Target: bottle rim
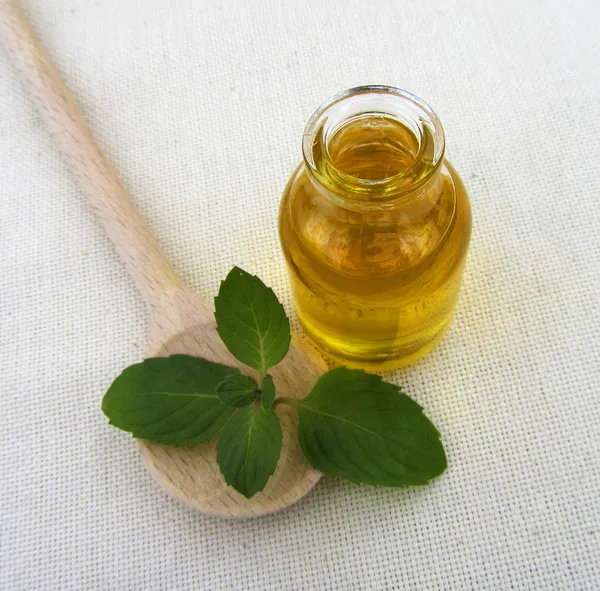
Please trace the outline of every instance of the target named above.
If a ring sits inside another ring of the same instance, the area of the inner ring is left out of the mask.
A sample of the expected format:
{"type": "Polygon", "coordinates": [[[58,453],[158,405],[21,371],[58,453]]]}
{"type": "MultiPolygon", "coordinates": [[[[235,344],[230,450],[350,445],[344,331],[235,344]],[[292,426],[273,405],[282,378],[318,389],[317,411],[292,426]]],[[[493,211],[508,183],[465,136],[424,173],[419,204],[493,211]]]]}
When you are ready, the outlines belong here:
{"type": "Polygon", "coordinates": [[[304,163],[312,177],[321,185],[340,198],[351,192],[353,201],[382,202],[413,192],[424,185],[442,165],[445,151],[445,134],[440,120],[432,108],[424,101],[410,92],[396,87],[381,85],[364,85],[345,90],[335,95],[321,105],[310,118],[304,130],[302,146],[304,163]],[[338,168],[332,160],[327,148],[329,139],[349,120],[360,115],[386,115],[397,119],[410,126],[420,144],[419,151],[408,168],[391,176],[379,179],[365,179],[354,176],[338,168]],[[423,149],[425,132],[434,140],[430,166],[422,167],[423,149]],[[334,181],[331,174],[325,174],[315,159],[315,146],[319,144],[318,157],[339,182],[334,181]],[[420,165],[422,169],[415,180],[415,173],[420,165]]]}

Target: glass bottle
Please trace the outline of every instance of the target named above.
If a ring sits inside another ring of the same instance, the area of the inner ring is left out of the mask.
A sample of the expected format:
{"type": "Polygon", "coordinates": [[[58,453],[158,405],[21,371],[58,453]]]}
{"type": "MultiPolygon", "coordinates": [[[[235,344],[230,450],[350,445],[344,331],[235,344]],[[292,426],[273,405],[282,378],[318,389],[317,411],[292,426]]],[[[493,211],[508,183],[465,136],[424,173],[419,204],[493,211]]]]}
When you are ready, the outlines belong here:
{"type": "Polygon", "coordinates": [[[445,144],[443,128],[437,116],[428,105],[407,91],[385,86],[363,86],[340,93],[321,106],[308,121],[303,138],[303,161],[291,176],[283,195],[279,219],[280,239],[287,263],[296,307],[302,325],[314,342],[335,360],[349,366],[383,370],[407,364],[422,357],[437,344],[449,326],[457,301],[471,233],[471,210],[465,187],[455,170],[444,158],[445,144]]]}

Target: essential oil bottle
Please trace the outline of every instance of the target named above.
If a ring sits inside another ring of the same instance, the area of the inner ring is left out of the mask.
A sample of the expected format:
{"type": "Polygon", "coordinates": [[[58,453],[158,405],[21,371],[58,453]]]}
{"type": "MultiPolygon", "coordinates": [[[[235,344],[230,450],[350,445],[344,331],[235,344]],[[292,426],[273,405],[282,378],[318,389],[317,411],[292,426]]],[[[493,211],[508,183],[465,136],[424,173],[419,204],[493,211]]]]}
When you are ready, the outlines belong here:
{"type": "Polygon", "coordinates": [[[471,234],[471,209],[465,188],[454,168],[444,159],[445,141],[441,122],[428,105],[407,91],[385,86],[365,86],[344,91],[321,106],[308,121],[303,138],[303,161],[292,175],[285,190],[280,209],[280,238],[288,266],[296,308],[302,325],[315,343],[337,362],[379,371],[405,365],[422,357],[438,343],[450,325],[457,302],[471,234]]]}

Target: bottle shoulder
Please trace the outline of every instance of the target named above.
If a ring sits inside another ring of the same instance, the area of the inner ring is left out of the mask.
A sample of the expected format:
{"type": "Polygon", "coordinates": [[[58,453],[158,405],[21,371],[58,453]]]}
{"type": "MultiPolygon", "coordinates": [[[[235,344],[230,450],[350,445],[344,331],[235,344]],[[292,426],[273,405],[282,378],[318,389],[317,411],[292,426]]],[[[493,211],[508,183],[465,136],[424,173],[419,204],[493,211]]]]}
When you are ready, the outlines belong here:
{"type": "Polygon", "coordinates": [[[450,164],[442,168],[436,178],[417,194],[405,197],[399,202],[372,208],[346,207],[328,197],[311,179],[302,164],[292,174],[284,193],[280,213],[280,231],[283,244],[302,252],[308,262],[325,265],[343,275],[378,277],[408,271],[426,263],[431,257],[435,257],[456,230],[464,235],[467,230],[470,236],[471,213],[468,197],[463,182],[450,164]]]}

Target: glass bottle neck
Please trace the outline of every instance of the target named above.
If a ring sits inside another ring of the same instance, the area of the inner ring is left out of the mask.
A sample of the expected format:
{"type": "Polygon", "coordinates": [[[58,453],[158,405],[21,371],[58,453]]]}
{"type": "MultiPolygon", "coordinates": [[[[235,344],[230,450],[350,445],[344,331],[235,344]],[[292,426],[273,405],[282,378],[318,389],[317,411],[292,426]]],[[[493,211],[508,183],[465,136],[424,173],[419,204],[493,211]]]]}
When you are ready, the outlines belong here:
{"type": "Polygon", "coordinates": [[[440,121],[428,105],[403,90],[382,86],[366,86],[352,89],[334,97],[317,110],[306,126],[303,141],[303,156],[311,180],[322,193],[345,208],[365,211],[369,210],[395,208],[417,197],[427,185],[433,184],[443,162],[444,148],[444,133],[440,121]]]}

